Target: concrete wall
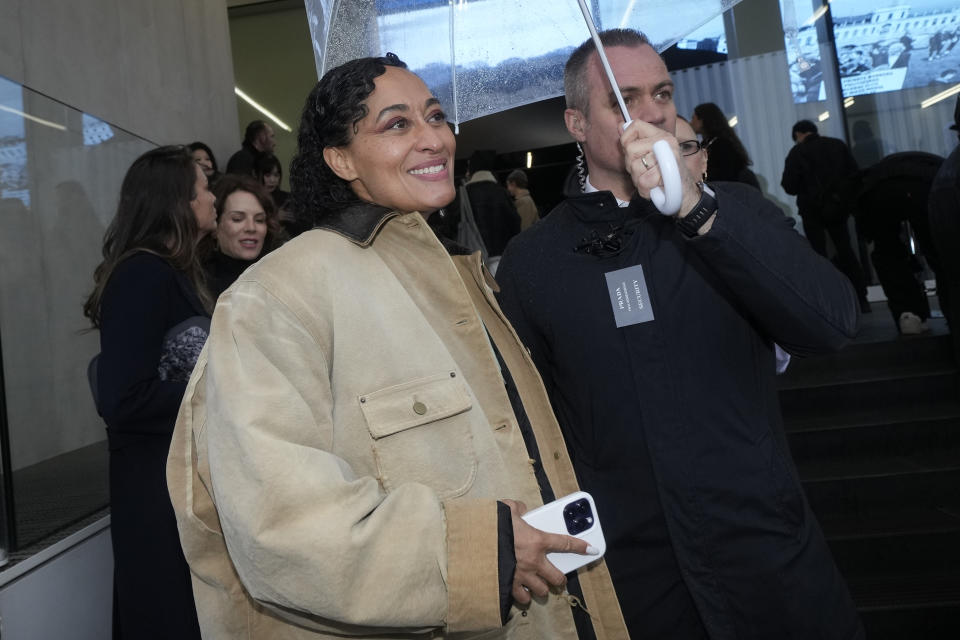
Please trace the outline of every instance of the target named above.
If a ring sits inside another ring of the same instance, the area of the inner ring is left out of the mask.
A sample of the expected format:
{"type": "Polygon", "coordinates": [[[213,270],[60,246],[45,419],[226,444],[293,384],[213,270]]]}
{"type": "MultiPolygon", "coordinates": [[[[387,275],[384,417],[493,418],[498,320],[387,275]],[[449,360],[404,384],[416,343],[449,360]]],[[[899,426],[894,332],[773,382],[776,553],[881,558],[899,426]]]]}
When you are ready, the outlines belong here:
{"type": "MultiPolygon", "coordinates": [[[[284,169],[283,188],[288,189],[288,175],[289,163],[296,150],[296,136],[305,99],[317,81],[311,40],[305,9],[300,9],[239,15],[231,15],[229,22],[237,86],[291,127],[292,132],[286,132],[271,123],[275,131],[277,146],[275,152],[284,169]]],[[[266,118],[246,103],[238,99],[239,127],[234,135],[233,150],[238,149],[247,123],[253,120],[266,118]]],[[[220,163],[225,167],[226,157],[220,163]]]]}
{"type": "Polygon", "coordinates": [[[81,3],[58,0],[3,0],[0,4],[0,75],[104,120],[154,142],[164,144],[203,139],[218,153],[227,154],[234,148],[237,117],[233,92],[233,73],[225,2],[216,0],[85,0],[81,3]]]}
{"type": "Polygon", "coordinates": [[[0,262],[0,328],[13,468],[18,469],[105,438],[103,423],[95,413],[86,379],[86,364],[99,349],[97,333],[80,333],[88,325],[80,311],[85,296],[93,287],[93,269],[99,261],[103,232],[113,216],[123,175],[134,158],[154,144],[185,143],[201,138],[224,156],[236,147],[237,117],[226,7],[223,0],[0,0],[0,100],[8,110],[0,112],[0,262]],[[105,121],[109,138],[98,143],[84,139],[88,124],[81,111],[105,121]],[[11,108],[41,119],[16,121],[11,108]]]}

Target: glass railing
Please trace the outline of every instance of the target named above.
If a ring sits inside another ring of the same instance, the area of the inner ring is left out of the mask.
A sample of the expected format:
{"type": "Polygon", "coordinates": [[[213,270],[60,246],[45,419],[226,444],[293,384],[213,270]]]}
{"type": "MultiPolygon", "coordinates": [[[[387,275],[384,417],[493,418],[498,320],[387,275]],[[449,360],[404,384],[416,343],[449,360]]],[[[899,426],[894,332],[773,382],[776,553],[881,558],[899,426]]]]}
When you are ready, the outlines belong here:
{"type": "Polygon", "coordinates": [[[82,303],[92,288],[92,272],[99,262],[104,231],[115,211],[122,178],[135,157],[155,145],[107,123],[0,76],[0,349],[2,353],[2,382],[0,402],[0,441],[2,453],[4,557],[13,557],[66,533],[108,508],[108,459],[104,424],[95,410],[87,377],[87,364],[99,350],[99,339],[82,314],[82,303]]]}

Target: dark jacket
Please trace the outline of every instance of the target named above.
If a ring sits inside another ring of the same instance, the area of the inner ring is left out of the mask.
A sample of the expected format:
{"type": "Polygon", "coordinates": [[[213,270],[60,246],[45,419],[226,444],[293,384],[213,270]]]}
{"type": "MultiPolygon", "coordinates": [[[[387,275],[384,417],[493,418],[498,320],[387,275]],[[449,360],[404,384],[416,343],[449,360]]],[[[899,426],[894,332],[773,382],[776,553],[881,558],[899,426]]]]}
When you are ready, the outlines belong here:
{"type": "Polygon", "coordinates": [[[717,138],[709,144],[708,155],[707,175],[710,182],[718,181],[741,182],[753,186],[759,190],[759,184],[755,175],[749,168],[747,164],[737,152],[733,144],[729,140],[722,138],[717,138]]]}
{"type": "Polygon", "coordinates": [[[218,298],[243,272],[247,268],[257,260],[243,260],[226,255],[218,250],[214,250],[204,265],[207,282],[207,287],[214,298],[218,298]]]}
{"type": "Polygon", "coordinates": [[[508,191],[497,183],[492,181],[481,180],[468,183],[466,187],[475,220],[489,256],[500,256],[510,239],[520,231],[520,218],[508,191]]]}
{"type": "Polygon", "coordinates": [[[116,616],[124,638],[200,638],[188,568],[180,546],[176,524],[166,485],[165,468],[172,431],[187,383],[161,380],[159,370],[164,339],[169,330],[190,317],[207,315],[187,277],[161,258],[145,252],[135,254],[118,265],[105,286],[101,303],[100,356],[98,366],[99,407],[107,426],[110,455],[111,532],[115,562],[116,616]]]}
{"type": "Polygon", "coordinates": [[[251,176],[254,174],[255,164],[260,152],[248,143],[244,142],[241,148],[229,158],[226,169],[226,174],[234,174],[251,176]]]}
{"type": "Polygon", "coordinates": [[[646,638],[698,638],[697,613],[711,640],[757,638],[859,638],[862,634],[854,607],[804,495],[785,439],[775,380],[774,341],[796,356],[837,349],[856,333],[857,299],[847,279],[811,249],[776,207],[751,188],[734,184],[717,184],[719,211],[710,233],[688,241],[671,218],[660,215],[648,201],[637,198],[621,210],[609,192],[575,195],[509,244],[498,269],[502,307],[533,356],[549,392],[582,487],[594,495],[608,543],[607,558],[632,636],[646,638]],[[616,328],[605,274],[641,264],[654,320],[616,328]]]}
{"type": "Polygon", "coordinates": [[[821,194],[838,180],[852,175],[858,171],[857,164],[846,144],[841,140],[812,133],[806,138],[791,149],[786,159],[781,184],[786,193],[797,196],[797,206],[801,216],[818,215],[821,207],[820,202],[821,194]]]}

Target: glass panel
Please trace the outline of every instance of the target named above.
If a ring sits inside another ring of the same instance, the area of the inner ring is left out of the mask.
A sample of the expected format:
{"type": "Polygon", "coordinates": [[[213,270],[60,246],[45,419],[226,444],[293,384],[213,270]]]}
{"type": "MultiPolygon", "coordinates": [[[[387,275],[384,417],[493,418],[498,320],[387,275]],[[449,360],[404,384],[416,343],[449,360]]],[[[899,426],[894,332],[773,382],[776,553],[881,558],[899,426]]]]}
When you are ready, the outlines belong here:
{"type": "Polygon", "coordinates": [[[960,52],[956,47],[960,38],[960,9],[955,2],[940,0],[916,0],[900,6],[877,6],[873,0],[835,0],[830,4],[844,95],[853,96],[912,88],[953,84],[958,81],[957,56],[960,52]]]}
{"type": "Polygon", "coordinates": [[[867,0],[834,0],[831,5],[841,78],[852,139],[852,149],[860,165],[866,166],[891,153],[919,150],[945,156],[954,148],[957,139],[946,127],[951,124],[956,92],[960,92],[960,6],[955,2],[940,0],[915,0],[908,5],[877,7],[867,0]]]}
{"type": "Polygon", "coordinates": [[[689,119],[696,104],[713,101],[723,111],[746,148],[753,162],[751,169],[757,176],[764,193],[787,213],[797,218],[795,198],[785,193],[780,185],[785,158],[792,147],[791,128],[799,119],[809,119],[817,123],[821,134],[843,139],[845,135],[842,116],[843,104],[834,68],[832,48],[826,37],[821,13],[817,12],[817,0],[781,0],[781,15],[783,22],[785,46],[782,50],[671,72],[676,86],[675,99],[678,113],[689,119]],[[800,36],[797,26],[809,23],[800,36]]]}
{"type": "Polygon", "coordinates": [[[681,49],[707,51],[723,54],[728,54],[727,41],[723,13],[701,27],[677,41],[676,48],[681,49]]]}
{"type": "MultiPolygon", "coordinates": [[[[306,6],[319,73],[357,57],[394,52],[422,77],[444,106],[453,122],[457,123],[563,94],[562,74],[565,61],[576,46],[590,36],[578,3],[574,0],[458,0],[451,2],[408,0],[365,0],[353,3],[339,3],[328,0],[306,0],[306,6]],[[504,16],[537,16],[533,19],[504,20],[504,16]]],[[[602,3],[592,0],[588,3],[599,29],[625,27],[641,29],[661,51],[732,6],[738,0],[610,0],[602,3]]]]}
{"type": "Polygon", "coordinates": [[[12,487],[14,522],[10,528],[16,548],[31,546],[108,506],[107,455],[104,425],[94,409],[86,372],[89,360],[99,351],[99,339],[82,314],[82,303],[92,287],[92,273],[99,261],[103,234],[114,213],[122,179],[132,160],[154,145],[61,103],[0,77],[0,333],[12,487]]]}

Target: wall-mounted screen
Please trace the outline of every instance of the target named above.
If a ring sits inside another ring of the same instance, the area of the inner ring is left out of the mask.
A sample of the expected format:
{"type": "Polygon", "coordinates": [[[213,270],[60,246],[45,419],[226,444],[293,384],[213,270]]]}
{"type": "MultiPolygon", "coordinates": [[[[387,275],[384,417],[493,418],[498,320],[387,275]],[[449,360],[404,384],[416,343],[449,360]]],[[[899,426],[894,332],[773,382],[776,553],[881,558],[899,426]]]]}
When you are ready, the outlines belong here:
{"type": "Polygon", "coordinates": [[[960,83],[960,5],[954,0],[913,0],[908,3],[878,3],[874,0],[833,0],[830,5],[843,95],[846,97],[940,84],[960,83]]]}

